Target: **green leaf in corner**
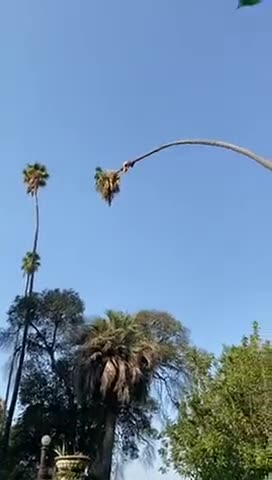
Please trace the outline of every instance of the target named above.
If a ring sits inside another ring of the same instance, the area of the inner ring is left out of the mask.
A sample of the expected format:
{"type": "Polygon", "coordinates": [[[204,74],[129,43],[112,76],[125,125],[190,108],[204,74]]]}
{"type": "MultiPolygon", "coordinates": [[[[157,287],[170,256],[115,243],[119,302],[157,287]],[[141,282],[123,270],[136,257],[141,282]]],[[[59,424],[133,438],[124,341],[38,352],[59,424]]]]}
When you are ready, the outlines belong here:
{"type": "Polygon", "coordinates": [[[239,3],[238,8],[249,6],[254,6],[261,3],[263,1],[261,0],[239,0],[239,3]]]}

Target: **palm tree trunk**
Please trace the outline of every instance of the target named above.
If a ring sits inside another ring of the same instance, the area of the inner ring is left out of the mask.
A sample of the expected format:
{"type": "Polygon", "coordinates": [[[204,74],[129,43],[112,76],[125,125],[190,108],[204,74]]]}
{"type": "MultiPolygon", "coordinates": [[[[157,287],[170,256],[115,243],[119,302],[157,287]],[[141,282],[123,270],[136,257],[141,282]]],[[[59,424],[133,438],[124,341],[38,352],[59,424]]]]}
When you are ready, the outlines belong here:
{"type": "Polygon", "coordinates": [[[195,145],[206,146],[220,148],[230,150],[234,152],[247,157],[251,159],[263,167],[267,169],[272,170],[272,161],[254,153],[252,151],[240,146],[219,140],[201,139],[183,139],[164,144],[138,157],[131,161],[126,162],[116,173],[121,173],[126,172],[129,168],[134,166],[137,163],[162,151],[176,146],[195,145]]]}
{"type": "MultiPolygon", "coordinates": [[[[9,373],[4,403],[3,416],[3,420],[1,432],[2,434],[5,424],[6,420],[6,416],[8,408],[9,398],[13,375],[16,359],[16,357],[18,353],[20,334],[21,329],[19,328],[17,332],[14,347],[9,373]]],[[[30,277],[28,273],[26,280],[25,290],[24,293],[24,297],[26,297],[28,292],[30,277]]]]}
{"type": "MultiPolygon", "coordinates": [[[[30,316],[32,316],[31,308],[28,307],[26,314],[25,322],[22,341],[20,357],[19,358],[18,366],[15,378],[14,386],[11,401],[9,408],[4,431],[3,439],[2,456],[3,454],[2,463],[6,458],[6,456],[9,442],[11,427],[14,415],[18,397],[21,380],[26,349],[27,343],[28,332],[28,328],[30,321],[30,316]]],[[[34,277],[34,275],[31,276],[34,277]]]]}
{"type": "Polygon", "coordinates": [[[101,448],[101,475],[100,480],[110,480],[112,467],[112,460],[113,454],[115,433],[117,417],[115,412],[108,410],[105,417],[105,426],[104,435],[101,448]]]}
{"type": "MultiPolygon", "coordinates": [[[[1,457],[2,466],[6,461],[7,453],[9,442],[12,423],[17,403],[22,374],[27,344],[28,336],[28,332],[29,326],[31,322],[33,314],[31,302],[27,307],[27,308],[23,333],[21,349],[14,385],[12,396],[5,425],[2,443],[2,453],[1,457]]],[[[33,248],[33,255],[37,254],[37,249],[39,233],[39,209],[38,196],[36,191],[34,195],[35,201],[35,230],[33,248]]],[[[29,298],[33,295],[35,272],[28,276],[27,282],[28,292],[26,288],[25,294],[25,298],[29,298]]]]}
{"type": "Polygon", "coordinates": [[[2,426],[1,433],[3,433],[3,429],[5,424],[7,411],[8,407],[9,398],[12,381],[14,368],[15,366],[16,358],[18,351],[20,329],[18,329],[16,336],[12,358],[10,367],[9,372],[6,391],[4,403],[3,414],[3,421],[2,426]]]}

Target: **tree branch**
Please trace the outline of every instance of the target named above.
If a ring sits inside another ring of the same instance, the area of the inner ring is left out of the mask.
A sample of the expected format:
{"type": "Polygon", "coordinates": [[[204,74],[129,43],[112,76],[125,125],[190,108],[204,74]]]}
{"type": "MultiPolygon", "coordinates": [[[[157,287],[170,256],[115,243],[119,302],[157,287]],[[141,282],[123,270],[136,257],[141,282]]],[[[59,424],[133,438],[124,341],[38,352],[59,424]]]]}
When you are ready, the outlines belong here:
{"type": "Polygon", "coordinates": [[[56,322],[53,334],[53,337],[51,345],[52,351],[55,345],[56,339],[56,338],[58,327],[58,323],[56,322]]]}
{"type": "Polygon", "coordinates": [[[74,397],[73,393],[71,389],[68,381],[66,377],[61,371],[58,367],[56,361],[54,354],[54,350],[53,349],[48,343],[45,336],[43,335],[34,323],[29,324],[36,332],[38,336],[43,342],[46,350],[49,356],[51,361],[51,365],[52,369],[59,377],[64,383],[69,398],[71,402],[74,397]]]}

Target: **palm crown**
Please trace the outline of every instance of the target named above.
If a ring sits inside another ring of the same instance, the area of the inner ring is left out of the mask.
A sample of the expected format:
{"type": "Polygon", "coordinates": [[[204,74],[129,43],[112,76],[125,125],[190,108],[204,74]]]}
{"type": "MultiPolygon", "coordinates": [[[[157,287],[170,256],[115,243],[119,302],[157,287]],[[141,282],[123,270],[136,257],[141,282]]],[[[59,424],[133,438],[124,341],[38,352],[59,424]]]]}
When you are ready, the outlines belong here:
{"type": "Polygon", "coordinates": [[[97,191],[101,196],[108,204],[110,206],[114,197],[120,192],[120,176],[118,172],[114,171],[104,170],[97,166],[94,178],[95,180],[95,186],[97,191]]]}
{"type": "MultiPolygon", "coordinates": [[[[92,397],[100,398],[104,401],[109,401],[111,405],[121,406],[133,401],[142,401],[147,395],[152,381],[161,367],[170,369],[173,364],[173,358],[178,359],[178,350],[181,344],[175,346],[175,340],[163,330],[162,324],[157,327],[155,323],[148,327],[146,321],[149,315],[151,324],[154,317],[159,321],[159,313],[153,312],[134,315],[129,315],[119,312],[108,311],[105,317],[96,319],[83,335],[80,341],[77,375],[79,390],[86,392],[92,397]],[[158,328],[164,334],[162,339],[157,334],[158,328]]],[[[175,326],[184,334],[183,329],[176,320],[175,326]]],[[[168,319],[171,317],[164,314],[168,319]]]]}
{"type": "Polygon", "coordinates": [[[33,252],[27,252],[23,259],[21,268],[25,275],[30,275],[36,272],[40,266],[41,262],[40,257],[37,253],[33,252]]]}
{"type": "Polygon", "coordinates": [[[27,186],[27,193],[31,194],[32,195],[36,194],[39,188],[46,186],[49,175],[45,166],[41,164],[37,163],[33,164],[28,164],[28,165],[23,171],[24,182],[27,186]]]}

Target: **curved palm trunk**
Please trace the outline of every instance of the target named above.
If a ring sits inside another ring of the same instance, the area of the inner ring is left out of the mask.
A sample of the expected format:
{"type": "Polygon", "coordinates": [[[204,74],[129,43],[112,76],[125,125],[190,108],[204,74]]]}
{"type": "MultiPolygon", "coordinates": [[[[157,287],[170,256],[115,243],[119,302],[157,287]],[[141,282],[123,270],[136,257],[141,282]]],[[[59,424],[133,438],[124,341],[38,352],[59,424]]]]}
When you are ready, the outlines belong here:
{"type": "Polygon", "coordinates": [[[263,167],[267,169],[272,170],[272,161],[254,153],[252,151],[240,146],[219,140],[201,139],[182,139],[162,145],[138,157],[131,161],[126,162],[116,173],[121,173],[126,172],[129,168],[134,166],[135,164],[164,150],[176,146],[195,145],[214,147],[230,150],[234,152],[247,157],[251,159],[263,167]]]}
{"type": "MultiPolygon", "coordinates": [[[[32,310],[31,305],[29,305],[26,312],[25,325],[24,323],[22,342],[17,371],[16,373],[13,391],[10,405],[5,425],[2,443],[2,464],[5,463],[6,459],[10,435],[11,428],[16,406],[18,397],[22,374],[27,344],[29,326],[31,322],[33,313],[32,310]]],[[[36,222],[34,238],[33,249],[33,254],[37,254],[37,249],[39,233],[39,209],[38,196],[36,191],[35,193],[35,222],[36,222]]],[[[25,298],[31,298],[33,291],[34,287],[35,271],[30,275],[28,275],[26,285],[25,298]]]]}

